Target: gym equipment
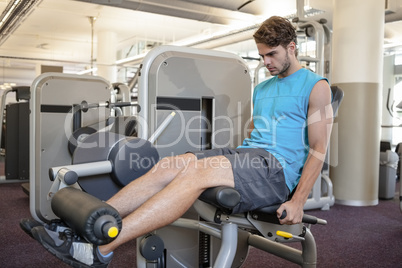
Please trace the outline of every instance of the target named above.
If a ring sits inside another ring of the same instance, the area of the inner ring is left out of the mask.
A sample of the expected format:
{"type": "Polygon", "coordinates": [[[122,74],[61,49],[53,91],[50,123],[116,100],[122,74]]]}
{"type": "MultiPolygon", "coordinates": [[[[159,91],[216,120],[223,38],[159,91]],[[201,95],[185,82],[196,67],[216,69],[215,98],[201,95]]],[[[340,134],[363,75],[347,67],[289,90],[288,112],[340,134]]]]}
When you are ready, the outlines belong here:
{"type": "MultiPolygon", "coordinates": [[[[227,187],[218,187],[209,189],[203,193],[193,206],[202,220],[179,219],[170,226],[199,230],[201,239],[199,244],[200,252],[198,266],[203,267],[240,267],[246,258],[250,246],[260,249],[305,267],[315,267],[317,263],[316,245],[309,227],[299,224],[288,226],[280,225],[276,215],[279,205],[267,207],[240,215],[231,215],[231,210],[240,200],[240,196],[235,189],[227,187]],[[301,242],[301,251],[277,242],[292,242],[301,242]]],[[[185,263],[175,254],[167,251],[153,259],[145,261],[148,267],[159,267],[171,258],[175,260],[180,259],[175,265],[193,266],[198,264],[187,259],[185,263]]],[[[342,90],[337,87],[332,87],[334,115],[336,113],[343,96],[342,90]]],[[[301,222],[309,224],[326,224],[326,221],[305,214],[301,222]]]]}
{"type": "Polygon", "coordinates": [[[71,187],[67,187],[58,191],[54,196],[51,202],[52,211],[69,226],[72,228],[84,238],[93,244],[100,245],[109,243],[115,239],[120,231],[122,226],[122,220],[118,212],[113,207],[82,191],[71,187]]]}
{"type": "MultiPolygon", "coordinates": [[[[111,91],[117,91],[115,101],[129,102],[128,92],[123,85],[113,86],[103,78],[97,77],[56,73],[45,73],[36,78],[30,88],[31,95],[30,104],[30,128],[29,132],[30,170],[30,207],[31,215],[38,221],[45,222],[56,217],[51,208],[51,199],[48,194],[53,183],[48,176],[49,168],[72,164],[72,157],[67,146],[73,139],[73,133],[82,127],[90,127],[98,130],[106,128],[105,122],[110,118],[112,106],[105,105],[85,111],[80,110],[80,105],[85,101],[90,104],[111,103],[111,91]]],[[[82,139],[77,137],[78,142],[82,139]]],[[[84,136],[90,135],[86,132],[84,136]]]]}
{"type": "MultiPolygon", "coordinates": [[[[240,200],[240,195],[235,189],[228,187],[217,187],[206,190],[200,197],[200,201],[196,201],[194,208],[202,220],[198,219],[181,218],[168,227],[162,228],[170,231],[177,226],[181,229],[173,233],[178,243],[184,230],[201,231],[199,245],[202,249],[198,259],[191,255],[193,262],[202,259],[204,265],[216,267],[240,267],[247,255],[249,245],[253,246],[306,267],[314,267],[316,263],[316,245],[309,229],[301,224],[289,226],[280,226],[276,216],[277,205],[240,215],[231,215],[231,210],[240,200]],[[301,243],[303,249],[299,250],[283,245],[277,242],[288,242],[296,240],[301,243]]],[[[88,240],[96,244],[106,243],[108,238],[98,238],[111,230],[108,221],[113,218],[102,219],[100,224],[88,220],[93,210],[101,210],[105,205],[96,198],[73,188],[69,187],[62,189],[55,193],[52,202],[52,208],[54,213],[65,221],[70,226],[88,240]],[[100,228],[108,228],[101,233],[100,228]]],[[[172,239],[165,234],[159,235],[160,229],[152,233],[146,235],[139,240],[138,249],[140,256],[146,260],[146,267],[164,267],[165,263],[173,267],[177,264],[177,256],[165,247],[165,241],[172,239]],[[172,263],[167,257],[167,253],[175,257],[176,263],[172,263]]],[[[77,184],[78,177],[92,177],[101,173],[112,173],[113,161],[90,162],[93,160],[88,158],[89,163],[52,168],[49,173],[61,180],[67,185],[77,184]],[[53,174],[57,171],[57,176],[53,174]]],[[[88,137],[77,148],[75,155],[85,155],[93,158],[94,153],[79,149],[93,143],[101,133],[97,133],[88,137]]],[[[140,155],[140,151],[126,143],[121,147],[117,141],[110,149],[96,148],[96,151],[112,151],[123,148],[126,155],[134,152],[140,155]]],[[[129,158],[125,157],[119,161],[119,171],[123,178],[134,171],[129,170],[129,158]]],[[[302,221],[309,224],[327,224],[324,220],[305,215],[302,221]]],[[[149,152],[156,149],[142,147],[141,159],[147,159],[149,152]]],[[[184,262],[179,254],[181,264],[187,266],[195,264],[184,262]]],[[[113,132],[109,135],[118,135],[113,132]]],[[[112,192],[111,187],[106,187],[112,192]]]]}
{"type": "MultiPolygon", "coordinates": [[[[138,83],[138,102],[141,107],[139,118],[138,136],[147,140],[173,111],[176,115],[154,143],[161,157],[175,155],[191,151],[222,147],[237,147],[247,135],[245,129],[248,121],[251,117],[251,78],[245,62],[238,56],[223,52],[182,47],[160,46],[150,51],[143,60],[138,83]]],[[[188,267],[198,267],[199,246],[206,241],[201,237],[198,229],[180,228],[173,226],[168,226],[155,231],[151,236],[139,237],[136,244],[141,246],[143,239],[158,236],[164,243],[163,256],[157,260],[146,259],[141,253],[140,247],[137,248],[137,267],[153,267],[162,263],[169,267],[184,265],[188,267]]],[[[182,222],[192,221],[198,227],[199,216],[193,207],[183,215],[182,222]]]]}
{"type": "Polygon", "coordinates": [[[393,199],[395,195],[396,182],[397,174],[398,162],[399,158],[396,152],[391,151],[391,147],[390,142],[381,142],[380,155],[380,159],[379,164],[380,162],[379,177],[379,193],[378,197],[382,199],[393,199]],[[383,148],[384,143],[388,145],[389,148],[383,148]]]}
{"type": "MultiPolygon", "coordinates": [[[[193,207],[180,219],[169,226],[157,230],[146,236],[137,239],[137,245],[141,245],[151,238],[162,240],[164,249],[157,247],[154,251],[163,253],[150,258],[142,252],[153,249],[145,247],[137,247],[137,267],[238,267],[244,262],[250,245],[262,249],[299,264],[315,266],[316,260],[316,249],[314,239],[309,229],[301,225],[287,226],[281,226],[277,223],[263,222],[259,219],[267,217],[276,218],[276,215],[267,216],[263,213],[248,213],[249,216],[218,212],[216,207],[201,201],[196,201],[193,207]],[[302,235],[306,236],[302,243],[302,250],[296,251],[292,248],[276,242],[293,241],[302,235]],[[276,234],[277,229],[292,234],[293,239],[286,239],[276,234]]],[[[214,82],[222,82],[219,87],[212,88],[216,92],[230,92],[230,99],[245,91],[241,85],[246,83],[250,90],[247,95],[239,97],[240,101],[249,100],[251,90],[250,77],[239,76],[236,69],[244,65],[243,61],[232,55],[211,51],[196,50],[184,48],[159,47],[158,51],[153,49],[144,60],[141,71],[138,95],[140,104],[144,111],[149,111],[145,108],[155,104],[155,96],[171,93],[178,95],[203,94],[191,91],[198,85],[193,85],[187,78],[198,76],[191,81],[197,81],[202,78],[204,84],[208,85],[214,82]],[[189,59],[181,59],[188,56],[191,61],[202,67],[196,68],[189,64],[189,59]],[[228,79],[216,79],[217,74],[228,79]],[[183,64],[170,64],[178,60],[183,64]],[[168,91],[166,84],[174,87],[168,91]],[[175,81],[169,81],[166,77],[171,77],[175,81]],[[170,67],[174,70],[164,70],[170,67]],[[228,73],[222,74],[223,69],[228,73]],[[229,81],[234,84],[228,86],[229,81]],[[220,60],[219,65],[215,63],[220,60]]],[[[219,206],[219,211],[229,211],[232,205],[238,203],[238,196],[230,188],[216,195],[226,197],[218,201],[227,205],[223,208],[219,206]]],[[[245,119],[241,119],[240,124],[231,128],[233,132],[226,138],[240,136],[242,139],[235,139],[236,143],[226,144],[230,146],[237,146],[243,139],[245,133],[241,133],[250,115],[249,111],[243,108],[242,113],[248,113],[245,119]]],[[[214,125],[212,133],[220,133],[228,124],[214,125]]],[[[180,154],[183,150],[175,144],[170,150],[180,154]]],[[[173,129],[169,126],[164,134],[170,134],[173,138],[177,135],[171,133],[173,129]]],[[[140,129],[138,134],[147,137],[146,129],[140,129]]],[[[213,144],[210,148],[222,147],[224,143],[213,144]]],[[[142,113],[148,122],[154,118],[142,113]]],[[[215,96],[215,108],[222,106],[217,103],[219,99],[215,96]]],[[[220,114],[213,113],[215,123],[220,114]]],[[[228,113],[232,112],[233,108],[227,107],[228,113]]],[[[165,155],[156,144],[161,155],[165,155]]],[[[326,221],[317,221],[322,224],[326,221]]],[[[180,114],[177,108],[176,112],[180,114]]]]}
{"type": "Polygon", "coordinates": [[[125,116],[135,114],[131,110],[133,106],[136,106],[138,112],[139,106],[133,104],[130,92],[130,88],[126,85],[122,83],[112,83],[112,87],[113,89],[111,93],[110,103],[114,104],[121,103],[130,103],[130,105],[123,105],[125,106],[118,105],[114,105],[111,110],[111,117],[113,118],[114,116],[125,115],[125,116]]]}
{"type": "Polygon", "coordinates": [[[312,52],[316,55],[302,55],[298,56],[299,62],[305,62],[308,67],[312,67],[316,73],[324,77],[327,77],[330,81],[330,66],[329,59],[331,59],[331,32],[329,28],[325,25],[326,21],[316,21],[308,19],[301,19],[297,18],[292,20],[297,24],[298,28],[304,31],[305,42],[301,41],[300,43],[304,44],[307,48],[308,41],[315,40],[315,50],[312,52]]]}
{"type": "MultiPolygon", "coordinates": [[[[276,216],[277,205],[241,215],[231,215],[230,211],[241,200],[238,192],[232,188],[226,187],[217,187],[209,189],[202,194],[199,199],[206,202],[197,201],[194,205],[195,210],[203,220],[195,219],[181,218],[168,227],[162,229],[170,229],[179,226],[181,234],[183,229],[201,231],[203,239],[199,240],[203,248],[201,257],[203,264],[215,267],[238,267],[244,262],[248,251],[248,246],[253,246],[307,267],[314,267],[316,263],[315,243],[310,231],[304,225],[280,226],[276,216]],[[303,249],[297,250],[277,242],[288,242],[294,240],[300,241],[303,249]]],[[[89,241],[98,244],[107,243],[109,237],[105,237],[104,233],[109,233],[111,217],[100,220],[88,220],[91,214],[99,215],[99,210],[106,206],[98,199],[71,187],[67,187],[56,192],[52,200],[52,206],[53,212],[89,241]],[[97,210],[96,214],[91,210],[97,210]],[[107,230],[101,232],[103,228],[107,230]]],[[[174,268],[176,264],[169,262],[165,252],[169,252],[165,245],[164,241],[171,238],[158,235],[158,230],[141,238],[138,245],[138,251],[141,257],[146,260],[146,267],[164,267],[166,262],[174,268]]],[[[110,173],[113,165],[108,161],[90,162],[86,164],[80,164],[50,169],[51,175],[58,169],[58,176],[62,172],[63,181],[68,185],[76,183],[78,178],[87,176],[91,177],[100,173],[110,173]]],[[[326,224],[326,222],[317,218],[305,215],[302,221],[311,224],[326,224]]],[[[129,174],[129,159],[125,158],[121,163],[120,172],[124,174],[129,174]]],[[[85,143],[91,144],[97,134],[93,134],[86,139],[77,148],[76,155],[81,153],[80,147],[86,147],[85,143]]],[[[125,152],[129,151],[139,153],[135,148],[126,145],[125,152]]],[[[181,235],[174,232],[176,241],[181,240],[181,235]]],[[[112,147],[121,148],[117,142],[112,147]]],[[[180,262],[187,267],[192,264],[180,262]]],[[[144,154],[149,154],[148,150],[143,150],[144,154]]],[[[192,255],[192,260],[199,260],[192,255]]],[[[108,151],[114,151],[111,147],[108,151]]],[[[84,155],[92,155],[85,152],[84,155]]],[[[119,217],[112,213],[113,217],[119,217]]]]}
{"type": "MultiPolygon", "coordinates": [[[[309,52],[314,54],[312,55],[299,55],[298,58],[300,62],[305,62],[308,68],[313,68],[314,72],[326,78],[331,81],[330,63],[331,55],[331,42],[332,34],[330,29],[326,25],[326,20],[322,19],[318,21],[306,18],[304,17],[303,1],[298,0],[297,5],[298,17],[292,20],[296,23],[299,30],[303,31],[302,37],[299,41],[299,47],[303,45],[307,47],[310,41],[314,41],[316,48],[309,52]]],[[[333,194],[333,186],[329,174],[330,161],[329,156],[330,147],[329,146],[326,158],[321,174],[314,184],[312,191],[304,207],[305,210],[320,208],[323,210],[328,210],[335,204],[335,198],[333,194]]],[[[336,112],[343,97],[343,91],[336,91],[332,86],[333,100],[332,106],[334,111],[333,115],[336,116],[336,112]]]]}
{"type": "Polygon", "coordinates": [[[0,130],[0,135],[2,142],[2,146],[5,150],[5,180],[0,178],[0,182],[27,182],[29,179],[29,134],[26,130],[29,125],[29,102],[30,96],[29,87],[23,86],[13,87],[4,91],[2,95],[1,102],[0,122],[2,122],[0,130]],[[13,102],[6,104],[7,97],[9,97],[11,93],[15,93],[16,102],[13,102]]]}
{"type": "Polygon", "coordinates": [[[101,131],[88,136],[79,144],[74,153],[71,165],[67,165],[49,168],[49,176],[53,183],[48,195],[50,198],[61,188],[72,185],[100,199],[105,201],[109,199],[123,187],[132,181],[148,172],[159,160],[159,154],[155,147],[148,141],[135,137],[128,137],[112,132],[103,132],[101,131]]]}
{"type": "MultiPolygon", "coordinates": [[[[218,255],[215,260],[210,259],[206,267],[240,267],[243,263],[247,256],[248,246],[252,246],[270,253],[305,267],[315,267],[317,259],[315,241],[309,229],[302,224],[290,225],[280,225],[276,215],[276,211],[280,205],[271,206],[239,215],[231,215],[231,209],[240,201],[237,191],[229,187],[218,187],[209,189],[201,195],[199,199],[206,202],[197,201],[194,205],[200,216],[209,222],[202,222],[203,227],[202,231],[212,236],[220,238],[222,240],[218,255]],[[297,250],[278,242],[291,242],[293,241],[301,242],[302,250],[297,250]],[[217,230],[213,223],[221,225],[221,231],[217,230]]],[[[310,224],[326,224],[326,221],[312,216],[304,215],[303,222],[310,224]]],[[[186,227],[192,227],[187,223],[181,223],[180,219],[176,224],[186,227]]],[[[286,217],[284,213],[281,218],[286,217]]]]}
{"type": "Polygon", "coordinates": [[[100,131],[87,136],[77,146],[74,151],[72,165],[49,168],[49,177],[53,182],[48,195],[51,205],[52,212],[61,219],[76,232],[88,241],[97,245],[107,244],[116,238],[121,228],[121,218],[116,210],[101,200],[107,200],[119,190],[133,180],[146,173],[153,165],[159,161],[159,156],[157,151],[150,142],[139,138],[123,136],[117,133],[100,131]],[[92,187],[95,180],[97,187],[92,187]]]}
{"type": "Polygon", "coordinates": [[[247,66],[241,58],[232,54],[217,51],[168,46],[159,46],[148,53],[142,62],[138,86],[138,100],[141,110],[138,114],[138,137],[148,139],[168,116],[174,111],[176,115],[165,130],[154,143],[161,157],[184,153],[190,151],[229,146],[235,147],[241,143],[247,133],[244,133],[244,127],[250,118],[251,114],[251,80],[247,66]]]}
{"type": "MultiPolygon", "coordinates": [[[[239,56],[223,52],[166,46],[162,46],[154,49],[146,56],[142,64],[139,78],[138,103],[141,108],[137,115],[137,133],[139,141],[151,140],[160,157],[179,154],[189,151],[230,146],[235,147],[241,143],[247,134],[245,130],[251,116],[251,80],[246,64],[239,56]]],[[[197,200],[192,208],[174,223],[137,239],[137,267],[238,267],[244,262],[250,245],[264,250],[304,266],[314,267],[316,263],[316,248],[314,239],[309,229],[301,224],[289,226],[280,226],[272,213],[276,208],[239,215],[230,215],[231,208],[239,201],[239,195],[232,189],[224,189],[215,193],[204,193],[204,201],[197,200]],[[302,244],[302,249],[298,250],[280,243],[295,240],[302,244]],[[210,204],[215,202],[208,199],[207,195],[217,197],[216,202],[222,205],[217,207],[210,204]],[[274,218],[274,222],[264,222],[268,218],[274,218]]],[[[63,137],[64,148],[60,150],[67,157],[62,161],[57,153],[52,154],[57,160],[47,158],[42,154],[49,149],[43,145],[34,147],[35,151],[43,165],[50,169],[50,177],[59,184],[59,189],[67,186],[80,188],[100,199],[107,198],[126,183],[116,180],[113,170],[115,163],[122,165],[117,172],[130,175],[129,166],[131,153],[137,154],[137,148],[130,148],[130,139],[122,145],[121,140],[128,140],[106,129],[87,136],[75,147],[72,161],[63,161],[71,157],[67,149],[68,139],[63,137]],[[110,157],[115,150],[124,152],[125,158],[117,161],[110,157]],[[90,147],[91,144],[102,145],[90,147]]],[[[48,180],[46,193],[42,192],[42,204],[47,204],[58,195],[58,192],[48,194],[51,184],[42,171],[42,180],[48,180]]],[[[66,103],[80,104],[83,99],[90,103],[99,103],[104,97],[95,100],[80,96],[66,103]]],[[[82,86],[78,81],[82,77],[69,77],[74,81],[68,81],[69,87],[82,86]]],[[[53,211],[46,211],[42,218],[55,218],[53,211]]],[[[103,82],[84,77],[91,84],[103,82]]],[[[60,81],[61,88],[66,87],[67,81],[60,81]]],[[[43,125],[36,123],[34,128],[44,129],[43,125]]],[[[326,221],[314,220],[324,225],[326,221]]],[[[43,116],[34,110],[35,116],[43,116]]],[[[52,139],[58,141],[57,134],[52,139]]],[[[50,102],[59,101],[52,98],[50,102]]]]}
{"type": "Polygon", "coordinates": [[[396,146],[395,151],[398,155],[399,159],[397,167],[397,175],[399,179],[400,188],[399,191],[400,209],[402,213],[402,184],[401,180],[402,168],[401,162],[402,158],[402,143],[400,143],[396,146]]]}
{"type": "MultiPolygon", "coordinates": [[[[321,173],[319,177],[316,181],[314,185],[311,193],[308,199],[305,204],[304,209],[307,210],[311,209],[320,208],[323,210],[329,210],[331,206],[335,204],[335,198],[333,194],[333,187],[332,182],[329,176],[330,158],[329,159],[330,151],[330,147],[328,147],[326,156],[324,164],[321,173]]],[[[332,101],[333,117],[335,118],[338,110],[343,98],[344,94],[340,88],[336,86],[331,86],[332,96],[332,101]]]]}

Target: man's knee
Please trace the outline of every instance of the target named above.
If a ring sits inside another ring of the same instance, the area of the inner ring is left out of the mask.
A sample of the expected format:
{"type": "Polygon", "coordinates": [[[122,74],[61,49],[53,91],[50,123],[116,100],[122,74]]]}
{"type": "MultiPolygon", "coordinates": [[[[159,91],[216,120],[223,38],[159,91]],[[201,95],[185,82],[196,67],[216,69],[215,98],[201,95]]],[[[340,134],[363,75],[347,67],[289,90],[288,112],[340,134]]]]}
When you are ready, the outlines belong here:
{"type": "Polygon", "coordinates": [[[230,161],[225,157],[223,156],[213,156],[215,157],[210,157],[199,159],[193,159],[193,160],[188,162],[188,163],[183,171],[184,173],[184,171],[188,174],[197,174],[201,175],[206,174],[211,175],[216,174],[220,174],[223,172],[231,172],[232,170],[230,161]]]}
{"type": "Polygon", "coordinates": [[[158,166],[161,168],[166,169],[185,170],[190,164],[192,161],[196,160],[196,156],[191,153],[187,153],[185,154],[174,156],[168,156],[163,158],[158,162],[158,166]]]}

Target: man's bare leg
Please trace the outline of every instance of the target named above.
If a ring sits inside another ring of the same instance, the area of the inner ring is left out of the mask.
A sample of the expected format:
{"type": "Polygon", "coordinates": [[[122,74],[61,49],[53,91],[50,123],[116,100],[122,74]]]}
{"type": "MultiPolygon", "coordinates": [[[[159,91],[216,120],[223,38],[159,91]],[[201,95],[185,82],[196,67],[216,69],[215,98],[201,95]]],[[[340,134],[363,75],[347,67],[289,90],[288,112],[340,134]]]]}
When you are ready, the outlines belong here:
{"type": "MultiPolygon", "coordinates": [[[[218,156],[205,159],[192,161],[188,166],[181,169],[166,187],[158,191],[150,198],[123,219],[123,227],[119,236],[112,243],[98,247],[102,254],[106,254],[112,251],[124,243],[167,225],[171,223],[183,215],[205,189],[217,186],[227,186],[234,187],[234,179],[231,165],[225,156],[218,156]]],[[[145,181],[140,183],[142,186],[146,185],[145,181]]],[[[136,192],[140,195],[140,191],[132,189],[136,192]]],[[[129,199],[135,199],[135,196],[129,199]]]]}
{"type": "Polygon", "coordinates": [[[125,217],[162,189],[174,179],[177,175],[180,172],[192,161],[197,159],[194,154],[189,153],[187,154],[171,157],[167,157],[162,159],[148,172],[141,177],[131,182],[122,189],[106,202],[113,207],[120,213],[121,217],[125,217]]]}

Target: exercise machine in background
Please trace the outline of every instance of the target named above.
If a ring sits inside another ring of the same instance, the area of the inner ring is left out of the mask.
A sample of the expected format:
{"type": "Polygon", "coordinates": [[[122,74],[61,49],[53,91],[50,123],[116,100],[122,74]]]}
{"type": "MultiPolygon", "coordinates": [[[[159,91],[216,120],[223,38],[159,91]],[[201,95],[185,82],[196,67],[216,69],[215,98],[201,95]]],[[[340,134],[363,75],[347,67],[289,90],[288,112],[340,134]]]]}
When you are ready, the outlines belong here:
{"type": "MultiPolygon", "coordinates": [[[[317,21],[311,19],[305,18],[303,6],[304,1],[297,1],[297,5],[298,17],[292,20],[296,23],[298,31],[298,39],[299,47],[303,47],[303,48],[298,58],[301,64],[330,81],[331,79],[330,65],[331,53],[331,41],[332,35],[331,31],[326,25],[326,20],[322,19],[317,21]]],[[[328,210],[335,204],[335,198],[333,194],[333,187],[332,182],[329,176],[330,170],[330,159],[329,157],[331,148],[328,146],[328,150],[323,168],[313,187],[312,191],[304,207],[305,210],[314,209],[319,208],[323,210],[328,210]]],[[[343,98],[343,91],[338,91],[332,88],[333,100],[332,104],[335,118],[338,107],[343,98]]]]}
{"type": "Polygon", "coordinates": [[[17,86],[4,90],[1,98],[0,117],[0,122],[2,122],[0,130],[1,144],[1,148],[4,155],[4,177],[0,178],[0,183],[13,182],[28,182],[29,178],[29,104],[30,94],[29,87],[25,86],[17,86]],[[7,100],[11,95],[15,95],[15,101],[7,102],[7,100]]]}

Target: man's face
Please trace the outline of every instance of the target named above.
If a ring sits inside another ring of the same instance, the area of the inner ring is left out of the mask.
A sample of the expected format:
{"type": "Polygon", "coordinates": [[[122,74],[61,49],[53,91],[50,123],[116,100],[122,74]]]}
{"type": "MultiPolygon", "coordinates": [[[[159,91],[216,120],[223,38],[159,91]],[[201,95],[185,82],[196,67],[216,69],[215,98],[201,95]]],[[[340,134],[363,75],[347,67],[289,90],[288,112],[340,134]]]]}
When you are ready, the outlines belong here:
{"type": "Polygon", "coordinates": [[[281,78],[285,76],[290,66],[290,62],[288,52],[284,47],[280,45],[276,47],[270,47],[262,43],[257,43],[257,46],[259,53],[263,60],[264,64],[269,71],[271,75],[275,76],[276,75],[281,78]]]}

